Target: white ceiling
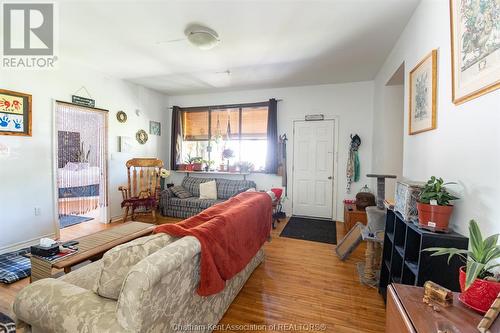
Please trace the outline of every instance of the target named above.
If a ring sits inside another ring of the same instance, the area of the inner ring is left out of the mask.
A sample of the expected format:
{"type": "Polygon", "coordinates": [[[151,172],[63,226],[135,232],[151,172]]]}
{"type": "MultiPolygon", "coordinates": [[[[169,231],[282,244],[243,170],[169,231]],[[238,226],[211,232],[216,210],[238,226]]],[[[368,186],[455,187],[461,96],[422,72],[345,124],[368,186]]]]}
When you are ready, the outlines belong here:
{"type": "Polygon", "coordinates": [[[362,81],[373,79],[407,22],[419,0],[378,0],[282,1],[278,0],[256,1],[188,1],[66,1],[59,3],[60,19],[60,58],[86,65],[112,76],[128,80],[172,95],[238,89],[291,86],[362,81]],[[164,41],[182,38],[185,27],[191,23],[200,23],[217,31],[222,41],[216,48],[208,51],[199,50],[185,41],[165,43],[164,41]]]}

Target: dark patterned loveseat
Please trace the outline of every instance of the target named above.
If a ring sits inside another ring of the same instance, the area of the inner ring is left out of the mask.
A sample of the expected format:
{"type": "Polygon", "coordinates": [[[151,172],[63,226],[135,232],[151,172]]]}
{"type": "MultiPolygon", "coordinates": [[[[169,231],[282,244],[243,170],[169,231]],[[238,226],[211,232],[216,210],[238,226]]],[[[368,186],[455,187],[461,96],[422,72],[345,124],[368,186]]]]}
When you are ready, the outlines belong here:
{"type": "Polygon", "coordinates": [[[207,208],[213,205],[226,200],[242,189],[255,188],[256,186],[255,182],[247,180],[236,180],[217,178],[201,178],[188,176],[184,178],[181,185],[194,196],[183,199],[176,197],[170,189],[166,189],[161,192],[160,209],[162,215],[167,216],[181,218],[187,218],[195,215],[207,208]],[[217,200],[205,199],[200,199],[199,184],[205,182],[212,181],[215,180],[217,187],[217,200]]]}

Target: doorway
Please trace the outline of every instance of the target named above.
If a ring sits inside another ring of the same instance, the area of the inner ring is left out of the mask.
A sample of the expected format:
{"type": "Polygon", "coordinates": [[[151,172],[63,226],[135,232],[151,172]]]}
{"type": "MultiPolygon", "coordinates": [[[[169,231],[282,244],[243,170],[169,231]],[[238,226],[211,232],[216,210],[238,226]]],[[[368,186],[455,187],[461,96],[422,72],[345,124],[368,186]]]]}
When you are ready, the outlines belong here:
{"type": "Polygon", "coordinates": [[[55,131],[54,135],[55,149],[55,165],[58,224],[59,229],[91,221],[107,223],[108,219],[108,184],[107,163],[108,141],[107,125],[108,121],[108,112],[104,110],[84,107],[64,102],[56,101],[55,106],[55,131]]]}
{"type": "Polygon", "coordinates": [[[321,121],[294,121],[294,127],[293,160],[293,192],[292,209],[293,215],[317,218],[332,219],[334,215],[334,170],[336,169],[335,162],[335,120],[325,120],[321,121]]]}

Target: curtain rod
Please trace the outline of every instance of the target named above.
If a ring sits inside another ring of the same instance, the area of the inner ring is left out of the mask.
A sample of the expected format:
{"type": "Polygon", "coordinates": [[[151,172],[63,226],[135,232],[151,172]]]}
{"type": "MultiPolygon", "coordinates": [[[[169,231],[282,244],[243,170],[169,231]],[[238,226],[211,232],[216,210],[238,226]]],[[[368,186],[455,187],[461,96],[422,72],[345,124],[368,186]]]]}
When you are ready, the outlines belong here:
{"type": "MultiPolygon", "coordinates": [[[[187,108],[204,108],[208,107],[217,108],[233,108],[239,106],[243,106],[241,107],[256,105],[267,103],[268,103],[267,100],[266,102],[248,103],[235,104],[221,105],[202,106],[184,107],[187,108]]],[[[283,99],[276,99],[277,102],[279,102],[283,101],[283,99]]],[[[169,110],[171,110],[174,108],[172,107],[168,107],[169,110]]]]}

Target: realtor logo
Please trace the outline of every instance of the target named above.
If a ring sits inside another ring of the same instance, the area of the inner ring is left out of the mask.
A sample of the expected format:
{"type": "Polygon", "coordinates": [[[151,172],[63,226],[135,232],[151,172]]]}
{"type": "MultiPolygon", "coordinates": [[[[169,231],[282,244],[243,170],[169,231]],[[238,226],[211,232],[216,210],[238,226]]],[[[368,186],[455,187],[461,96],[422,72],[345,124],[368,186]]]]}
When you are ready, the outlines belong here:
{"type": "Polygon", "coordinates": [[[25,69],[45,69],[54,67],[54,63],[57,59],[54,46],[55,44],[54,3],[3,3],[3,52],[2,67],[6,68],[25,69]]]}

